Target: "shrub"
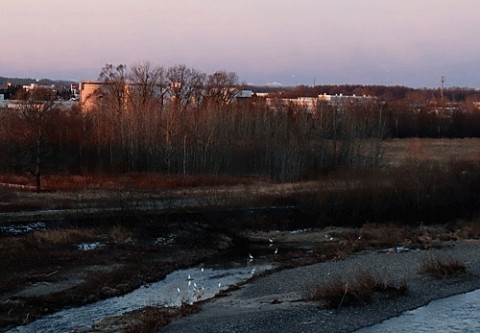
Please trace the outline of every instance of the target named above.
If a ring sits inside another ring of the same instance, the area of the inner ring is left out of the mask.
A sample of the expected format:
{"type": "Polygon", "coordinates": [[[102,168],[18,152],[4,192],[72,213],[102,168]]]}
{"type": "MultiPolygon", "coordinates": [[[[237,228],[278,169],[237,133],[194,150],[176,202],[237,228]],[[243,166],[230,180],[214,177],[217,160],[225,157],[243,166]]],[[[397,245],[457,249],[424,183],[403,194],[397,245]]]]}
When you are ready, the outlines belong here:
{"type": "Polygon", "coordinates": [[[68,248],[78,243],[98,239],[99,230],[94,228],[90,229],[83,229],[75,228],[73,229],[54,229],[34,232],[25,236],[25,241],[30,247],[37,248],[63,247],[68,248]]]}
{"type": "Polygon", "coordinates": [[[394,246],[395,245],[404,243],[411,233],[411,228],[408,226],[401,226],[396,224],[390,223],[382,224],[366,223],[360,228],[361,241],[368,247],[394,246]]]}
{"type": "Polygon", "coordinates": [[[107,230],[107,236],[109,240],[110,241],[116,244],[128,244],[132,242],[134,237],[133,232],[125,227],[122,226],[118,224],[111,227],[107,230]]]}
{"type": "Polygon", "coordinates": [[[478,238],[480,235],[480,217],[478,216],[477,216],[470,220],[471,221],[459,223],[458,227],[454,232],[454,236],[461,239],[478,238]]]}
{"type": "Polygon", "coordinates": [[[316,288],[313,295],[308,298],[310,300],[324,302],[325,307],[338,310],[343,306],[358,306],[372,302],[376,294],[380,294],[388,298],[403,295],[408,291],[408,285],[404,279],[398,287],[394,282],[387,282],[383,279],[375,276],[368,272],[364,271],[359,271],[351,281],[344,281],[340,278],[333,279],[328,285],[316,288]]]}
{"type": "Polygon", "coordinates": [[[426,274],[431,276],[437,279],[442,279],[448,277],[457,276],[466,274],[466,268],[464,264],[458,260],[444,260],[437,258],[429,257],[431,258],[426,259],[420,269],[420,273],[426,274]]]}
{"type": "Polygon", "coordinates": [[[181,304],[183,305],[177,309],[169,309],[149,307],[138,311],[140,314],[133,317],[137,320],[130,321],[131,324],[123,331],[126,333],[135,333],[139,332],[143,333],[156,332],[162,327],[167,325],[171,321],[198,312],[198,305],[181,304]]]}

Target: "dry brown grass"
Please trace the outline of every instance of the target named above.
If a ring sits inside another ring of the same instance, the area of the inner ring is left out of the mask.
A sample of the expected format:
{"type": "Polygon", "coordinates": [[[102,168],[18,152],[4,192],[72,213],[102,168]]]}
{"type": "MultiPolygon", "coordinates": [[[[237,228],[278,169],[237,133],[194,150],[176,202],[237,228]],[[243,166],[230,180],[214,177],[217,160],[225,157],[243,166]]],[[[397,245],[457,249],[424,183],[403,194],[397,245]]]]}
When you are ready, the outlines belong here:
{"type": "Polygon", "coordinates": [[[106,234],[110,242],[117,244],[128,244],[132,242],[134,238],[134,234],[132,230],[120,225],[115,225],[111,227],[106,231],[106,234]]]}
{"type": "MultiPolygon", "coordinates": [[[[267,181],[259,177],[238,177],[224,176],[202,175],[187,176],[179,175],[168,175],[149,173],[130,173],[117,175],[113,174],[70,175],[47,175],[43,177],[43,187],[48,190],[52,190],[63,191],[67,190],[100,189],[114,190],[123,189],[145,189],[166,188],[166,189],[183,187],[192,188],[206,186],[235,185],[240,184],[252,184],[267,181]]],[[[5,175],[0,178],[0,182],[28,185],[33,185],[34,180],[27,177],[21,177],[13,175],[5,175]]]]}
{"type": "Polygon", "coordinates": [[[175,319],[190,315],[199,311],[198,305],[193,305],[183,304],[179,309],[169,309],[149,307],[141,310],[138,316],[134,315],[136,320],[130,322],[130,325],[123,331],[126,333],[152,333],[157,332],[159,328],[165,326],[174,319],[175,319]]]}
{"type": "Polygon", "coordinates": [[[0,175],[0,183],[14,184],[21,185],[33,185],[33,179],[32,179],[26,175],[10,174],[3,174],[5,175],[0,175]]]}
{"type": "Polygon", "coordinates": [[[178,308],[163,308],[151,307],[151,306],[129,312],[121,316],[108,318],[104,319],[99,322],[95,323],[90,331],[93,332],[112,332],[135,333],[152,333],[157,332],[161,327],[165,326],[173,320],[195,313],[199,311],[198,305],[189,305],[185,304],[178,308]]]}
{"type": "Polygon", "coordinates": [[[388,282],[381,278],[373,275],[369,272],[365,271],[359,271],[351,281],[345,281],[340,278],[336,278],[327,285],[316,288],[312,296],[306,299],[313,301],[321,301],[325,307],[338,310],[344,306],[358,306],[370,303],[374,300],[374,297],[378,294],[388,298],[404,295],[408,290],[408,286],[405,280],[397,287],[394,282],[388,282]]]}
{"type": "Polygon", "coordinates": [[[99,234],[101,234],[100,230],[95,228],[83,229],[75,228],[73,229],[57,229],[41,231],[37,231],[32,233],[25,236],[25,240],[29,246],[40,247],[61,247],[72,246],[79,243],[93,240],[97,239],[99,234]]]}
{"type": "Polygon", "coordinates": [[[123,226],[118,225],[114,225],[105,230],[97,228],[79,228],[57,229],[50,229],[42,231],[37,231],[27,235],[21,240],[27,248],[41,249],[54,248],[72,248],[76,245],[83,242],[109,242],[117,244],[127,244],[133,241],[134,236],[133,231],[123,226]]]}
{"type": "Polygon", "coordinates": [[[458,239],[466,239],[479,238],[480,236],[480,217],[478,216],[477,216],[468,221],[463,222],[459,223],[458,228],[454,231],[453,236],[458,239]]]}
{"type": "Polygon", "coordinates": [[[446,163],[453,159],[469,159],[475,161],[480,160],[480,138],[448,139],[411,138],[407,139],[399,139],[387,140],[384,142],[385,146],[384,161],[387,165],[396,166],[404,165],[414,160],[419,162],[434,161],[442,163],[446,163]]]}
{"type": "Polygon", "coordinates": [[[367,223],[360,228],[359,235],[359,241],[363,246],[365,248],[372,247],[376,248],[386,246],[391,246],[399,244],[404,244],[412,233],[411,227],[392,223],[383,224],[367,223]]]}
{"type": "Polygon", "coordinates": [[[1,259],[5,259],[10,255],[16,254],[21,255],[29,252],[33,252],[45,249],[58,248],[72,248],[76,244],[97,239],[101,233],[96,228],[88,229],[78,229],[57,229],[41,231],[38,231],[28,234],[21,238],[9,237],[0,238],[0,253],[1,259]]]}
{"type": "Polygon", "coordinates": [[[466,268],[464,264],[458,260],[445,260],[438,258],[431,257],[425,260],[420,270],[420,273],[429,275],[437,279],[443,279],[449,277],[460,276],[466,274],[466,268]]]}
{"type": "Polygon", "coordinates": [[[134,241],[134,236],[132,231],[120,226],[113,226],[105,230],[98,228],[79,228],[51,229],[33,232],[20,237],[0,237],[0,262],[5,266],[14,265],[18,267],[32,265],[38,266],[43,262],[73,259],[84,254],[76,248],[77,244],[92,242],[119,244],[128,244],[134,241]]]}
{"type": "MultiPolygon", "coordinates": [[[[10,274],[5,274],[0,277],[0,291],[8,290],[9,286],[30,282],[42,281],[45,270],[54,271],[66,263],[73,262],[88,254],[82,251],[78,251],[75,247],[75,241],[58,235],[53,240],[47,235],[35,236],[28,235],[19,239],[12,237],[4,237],[0,238],[0,261],[2,265],[2,271],[7,273],[20,272],[23,274],[16,278],[10,274]],[[31,272],[37,272],[31,276],[31,272]]],[[[77,235],[73,235],[74,239],[79,240],[84,238],[77,235]]]]}

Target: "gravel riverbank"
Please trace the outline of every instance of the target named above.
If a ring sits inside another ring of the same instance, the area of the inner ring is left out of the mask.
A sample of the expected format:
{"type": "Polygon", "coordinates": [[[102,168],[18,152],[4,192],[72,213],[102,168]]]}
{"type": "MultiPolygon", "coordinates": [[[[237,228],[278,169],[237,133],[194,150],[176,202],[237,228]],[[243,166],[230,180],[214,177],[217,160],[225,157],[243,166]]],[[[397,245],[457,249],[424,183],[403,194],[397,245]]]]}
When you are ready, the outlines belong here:
{"type": "Polygon", "coordinates": [[[463,240],[444,244],[440,249],[418,250],[410,250],[405,252],[385,251],[364,251],[341,260],[322,263],[280,271],[254,280],[222,297],[218,297],[202,304],[200,312],[191,316],[180,319],[161,329],[160,332],[305,332],[352,332],[362,327],[372,325],[411,309],[427,304],[432,300],[470,291],[480,288],[480,240],[463,240]],[[371,304],[357,307],[342,307],[338,311],[321,309],[316,302],[304,302],[304,298],[312,293],[317,286],[325,285],[335,279],[346,281],[353,278],[360,271],[367,271],[388,281],[399,283],[405,279],[409,287],[407,295],[391,299],[374,300],[371,304]],[[465,264],[468,275],[437,280],[419,273],[424,261],[430,258],[436,258],[450,261],[457,260],[465,264]]]}

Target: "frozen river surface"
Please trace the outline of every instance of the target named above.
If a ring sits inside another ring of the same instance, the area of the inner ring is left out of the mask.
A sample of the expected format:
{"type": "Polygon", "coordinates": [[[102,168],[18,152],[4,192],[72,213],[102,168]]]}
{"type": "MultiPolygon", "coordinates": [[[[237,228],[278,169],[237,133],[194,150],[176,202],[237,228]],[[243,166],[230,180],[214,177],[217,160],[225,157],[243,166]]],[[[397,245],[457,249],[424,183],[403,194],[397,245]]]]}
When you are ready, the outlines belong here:
{"type": "Polygon", "coordinates": [[[472,292],[434,301],[425,306],[405,313],[398,317],[392,318],[376,325],[362,329],[357,331],[357,333],[384,333],[388,332],[403,333],[412,332],[421,333],[460,332],[464,333],[475,332],[480,332],[480,289],[472,292]]]}
{"type": "Polygon", "coordinates": [[[95,322],[104,318],[118,315],[147,306],[178,306],[184,303],[192,303],[212,297],[220,291],[230,286],[246,280],[256,273],[271,268],[271,265],[254,265],[248,264],[226,269],[215,269],[199,267],[176,271],[170,274],[163,280],[140,288],[128,294],[118,297],[111,298],[81,307],[66,309],[35,321],[25,326],[19,326],[7,332],[12,333],[49,333],[68,332],[81,327],[89,326],[95,322]]]}

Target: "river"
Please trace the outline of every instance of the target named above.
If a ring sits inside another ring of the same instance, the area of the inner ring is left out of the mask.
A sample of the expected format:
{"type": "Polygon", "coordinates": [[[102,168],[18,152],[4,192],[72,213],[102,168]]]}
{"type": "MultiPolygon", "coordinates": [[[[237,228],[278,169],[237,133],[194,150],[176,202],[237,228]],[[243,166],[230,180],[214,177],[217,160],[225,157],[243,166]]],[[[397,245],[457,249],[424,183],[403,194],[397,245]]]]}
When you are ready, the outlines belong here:
{"type": "Polygon", "coordinates": [[[266,264],[257,264],[248,260],[242,263],[234,263],[228,268],[219,268],[197,267],[176,271],[166,276],[164,280],[144,286],[132,292],[122,296],[107,299],[80,307],[66,309],[37,320],[25,326],[20,326],[8,331],[10,333],[48,333],[69,332],[82,327],[89,326],[103,318],[115,316],[148,306],[161,306],[172,307],[187,303],[191,304],[197,301],[207,299],[230,286],[246,280],[256,274],[272,267],[266,264]]]}
{"type": "Polygon", "coordinates": [[[397,317],[392,318],[378,324],[356,331],[356,333],[384,333],[388,332],[403,333],[411,332],[422,333],[459,332],[466,333],[475,333],[480,332],[480,289],[472,292],[458,295],[434,301],[427,305],[411,311],[408,311],[397,317]]]}

